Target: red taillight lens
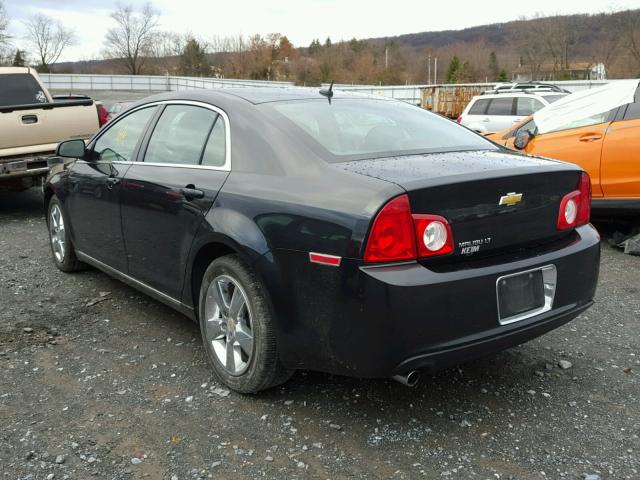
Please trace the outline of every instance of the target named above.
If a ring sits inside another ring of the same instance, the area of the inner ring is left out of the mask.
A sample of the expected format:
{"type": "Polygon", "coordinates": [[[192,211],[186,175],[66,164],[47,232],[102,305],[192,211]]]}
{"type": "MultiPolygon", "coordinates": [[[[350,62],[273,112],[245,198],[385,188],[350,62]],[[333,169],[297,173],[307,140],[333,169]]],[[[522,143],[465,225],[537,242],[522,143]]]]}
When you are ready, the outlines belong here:
{"type": "Polygon", "coordinates": [[[582,173],[576,190],[573,191],[563,197],[560,203],[560,207],[558,216],[557,227],[560,230],[567,230],[579,226],[587,224],[590,220],[591,198],[591,183],[588,174],[582,173]]]}
{"type": "Polygon", "coordinates": [[[416,259],[416,250],[413,225],[408,197],[406,194],[397,197],[385,205],[376,217],[373,223],[367,244],[364,257],[365,262],[386,262],[416,259]]]}
{"type": "Polygon", "coordinates": [[[408,196],[405,194],[395,198],[385,205],[374,220],[365,251],[364,260],[368,263],[402,261],[451,253],[454,249],[453,237],[450,225],[445,218],[437,215],[413,214],[411,212],[408,196]]]}
{"type": "Polygon", "coordinates": [[[577,220],[577,226],[588,224],[590,220],[592,192],[590,177],[585,171],[581,175],[578,188],[581,194],[581,200],[578,211],[577,220]]]}
{"type": "Polygon", "coordinates": [[[105,107],[101,104],[96,104],[97,111],[98,113],[99,123],[100,127],[101,127],[107,123],[108,119],[108,113],[105,107]]]}
{"type": "Polygon", "coordinates": [[[450,225],[444,217],[433,215],[427,215],[415,214],[413,216],[417,248],[419,257],[424,257],[448,254],[454,250],[453,237],[450,225]]]}
{"type": "Polygon", "coordinates": [[[460,124],[462,120],[462,116],[458,116],[457,119],[457,123],[458,123],[460,124]]]}

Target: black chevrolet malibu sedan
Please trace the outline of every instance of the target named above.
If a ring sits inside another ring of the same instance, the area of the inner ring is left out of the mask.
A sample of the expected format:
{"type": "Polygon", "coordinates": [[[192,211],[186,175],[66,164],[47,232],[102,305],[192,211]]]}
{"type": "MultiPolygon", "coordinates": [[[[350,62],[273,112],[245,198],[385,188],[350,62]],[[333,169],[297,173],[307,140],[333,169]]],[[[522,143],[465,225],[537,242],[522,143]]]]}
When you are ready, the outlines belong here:
{"type": "Polygon", "coordinates": [[[173,307],[199,323],[208,358],[217,379],[239,392],[256,392],[286,381],[295,369],[309,369],[361,377],[394,377],[411,385],[418,370],[440,368],[519,344],[568,322],[592,305],[599,269],[599,235],[590,224],[590,178],[574,165],[513,154],[455,123],[414,106],[391,100],[304,89],[263,88],[171,93],[150,97],[132,106],[86,144],[76,139],[60,144],[57,155],[73,159],[53,170],[44,188],[53,260],[62,271],[73,271],[89,264],[173,307]]]}

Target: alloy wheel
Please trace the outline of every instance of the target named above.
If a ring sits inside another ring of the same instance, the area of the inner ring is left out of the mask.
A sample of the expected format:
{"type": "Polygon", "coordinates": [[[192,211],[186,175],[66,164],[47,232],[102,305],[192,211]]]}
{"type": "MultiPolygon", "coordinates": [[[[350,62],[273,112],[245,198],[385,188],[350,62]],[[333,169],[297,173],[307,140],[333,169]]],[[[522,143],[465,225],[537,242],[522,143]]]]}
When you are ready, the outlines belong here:
{"type": "Polygon", "coordinates": [[[50,232],[50,239],[54,255],[57,261],[61,263],[64,261],[65,255],[65,228],[64,221],[60,207],[56,204],[54,204],[51,209],[50,214],[49,228],[50,232]]]}
{"type": "Polygon", "coordinates": [[[238,282],[228,275],[220,275],[213,279],[208,288],[205,299],[205,335],[209,348],[211,348],[219,362],[230,375],[238,376],[245,372],[248,367],[253,354],[253,344],[252,315],[247,296],[238,282]]]}

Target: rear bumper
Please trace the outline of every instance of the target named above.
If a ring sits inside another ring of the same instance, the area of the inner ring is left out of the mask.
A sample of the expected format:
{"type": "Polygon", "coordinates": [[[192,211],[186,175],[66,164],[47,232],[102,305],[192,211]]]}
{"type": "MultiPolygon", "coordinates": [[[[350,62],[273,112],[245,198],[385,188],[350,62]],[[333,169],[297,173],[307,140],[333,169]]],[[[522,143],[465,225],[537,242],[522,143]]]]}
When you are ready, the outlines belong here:
{"type": "Polygon", "coordinates": [[[428,268],[416,262],[399,265],[368,267],[354,261],[344,261],[340,268],[311,264],[304,252],[278,252],[273,260],[284,267],[283,277],[288,279],[279,291],[272,294],[280,331],[278,339],[283,361],[289,367],[310,369],[361,377],[386,377],[418,368],[441,368],[525,342],[573,319],[592,304],[598,278],[600,252],[599,235],[591,225],[577,228],[574,237],[551,249],[521,252],[507,257],[496,257],[445,268],[428,268]],[[505,326],[499,323],[495,289],[498,277],[552,264],[557,269],[557,287],[552,310],[505,326]]]}
{"type": "Polygon", "coordinates": [[[11,160],[11,161],[0,163],[0,180],[5,179],[11,179],[29,176],[44,176],[49,172],[48,157],[30,157],[28,158],[11,160]]]}

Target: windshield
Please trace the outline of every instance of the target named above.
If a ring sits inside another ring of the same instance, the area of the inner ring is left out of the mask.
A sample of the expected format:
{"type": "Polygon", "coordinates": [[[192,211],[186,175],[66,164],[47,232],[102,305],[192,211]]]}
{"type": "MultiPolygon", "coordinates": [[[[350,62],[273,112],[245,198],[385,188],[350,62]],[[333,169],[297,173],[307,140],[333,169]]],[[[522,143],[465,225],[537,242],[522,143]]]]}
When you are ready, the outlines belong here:
{"type": "Polygon", "coordinates": [[[265,104],[265,108],[271,108],[296,129],[296,134],[302,134],[311,139],[314,146],[322,149],[326,159],[330,161],[346,161],[385,156],[467,150],[491,150],[496,148],[493,144],[478,135],[448,119],[441,117],[415,106],[400,102],[368,99],[344,99],[337,98],[330,104],[326,99],[284,102],[265,104]]]}

